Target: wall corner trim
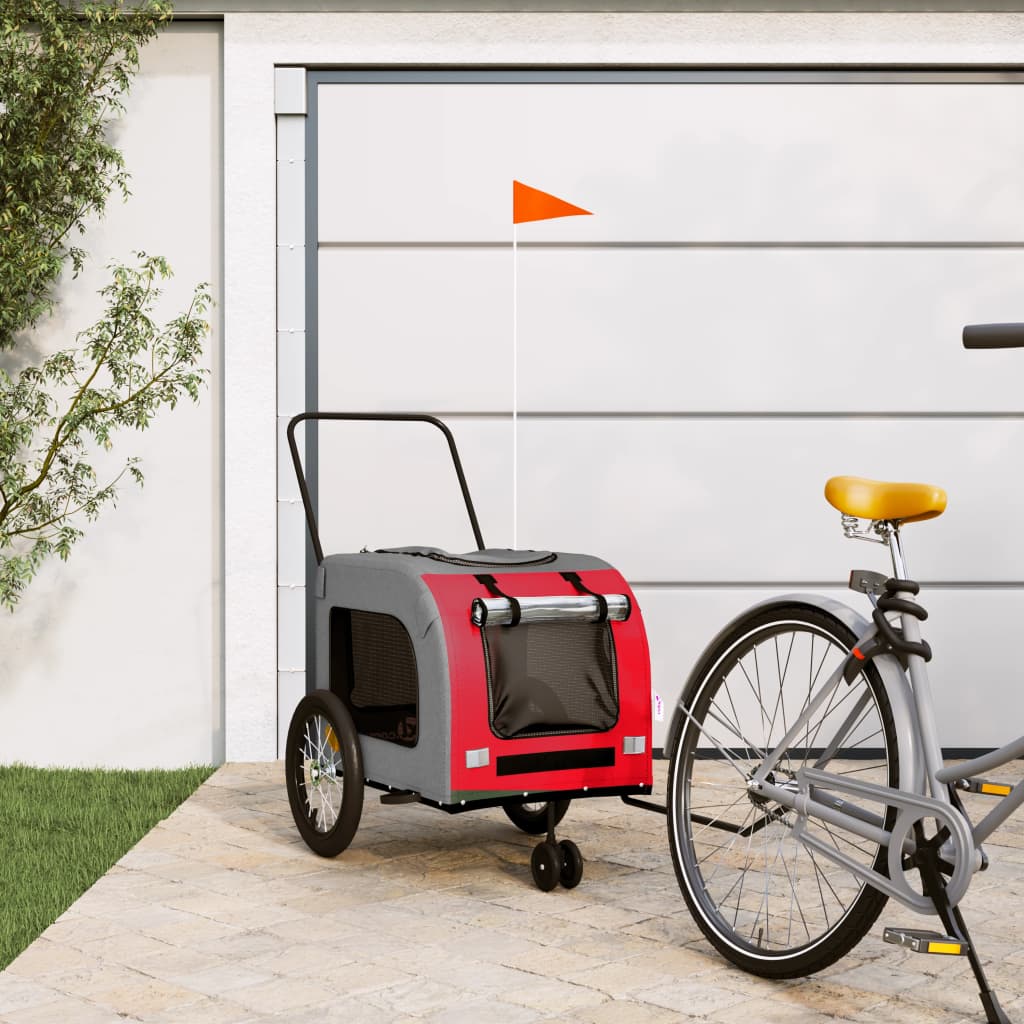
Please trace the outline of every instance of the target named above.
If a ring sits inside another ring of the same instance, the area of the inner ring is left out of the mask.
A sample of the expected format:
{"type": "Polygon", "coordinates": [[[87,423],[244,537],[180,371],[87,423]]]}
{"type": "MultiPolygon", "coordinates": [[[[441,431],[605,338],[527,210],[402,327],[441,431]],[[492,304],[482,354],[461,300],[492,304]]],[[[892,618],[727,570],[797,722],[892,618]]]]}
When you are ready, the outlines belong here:
{"type": "Polygon", "coordinates": [[[302,67],[275,67],[274,71],[275,77],[274,88],[275,114],[282,115],[307,115],[306,88],[306,69],[302,67]]]}

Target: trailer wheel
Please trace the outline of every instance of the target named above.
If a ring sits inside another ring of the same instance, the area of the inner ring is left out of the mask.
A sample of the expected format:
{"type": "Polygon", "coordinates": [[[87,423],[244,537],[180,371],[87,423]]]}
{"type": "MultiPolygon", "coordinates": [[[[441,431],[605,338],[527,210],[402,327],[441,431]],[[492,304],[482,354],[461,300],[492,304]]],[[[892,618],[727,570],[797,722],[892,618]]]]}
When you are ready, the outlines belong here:
{"type": "Polygon", "coordinates": [[[538,888],[546,892],[553,890],[558,884],[563,861],[562,852],[557,845],[544,841],[537,845],[532,852],[531,861],[531,871],[533,879],[538,888]]]}
{"type": "Polygon", "coordinates": [[[557,845],[562,858],[562,863],[559,876],[559,880],[564,888],[570,889],[575,887],[580,883],[583,872],[583,857],[577,845],[572,840],[562,839],[557,845]]]}
{"type": "Polygon", "coordinates": [[[298,831],[311,850],[323,857],[336,857],[349,845],[358,828],[363,804],[364,780],[359,741],[350,713],[338,697],[328,690],[315,690],[300,701],[292,717],[286,743],[286,782],[290,805],[298,831]]]}
{"type": "MultiPolygon", "coordinates": [[[[548,801],[535,802],[518,800],[510,800],[502,804],[502,808],[509,819],[522,831],[531,835],[540,835],[546,833],[548,825],[547,818],[548,801]]],[[[554,824],[557,825],[564,817],[572,801],[566,799],[553,801],[554,805],[554,824]]]]}

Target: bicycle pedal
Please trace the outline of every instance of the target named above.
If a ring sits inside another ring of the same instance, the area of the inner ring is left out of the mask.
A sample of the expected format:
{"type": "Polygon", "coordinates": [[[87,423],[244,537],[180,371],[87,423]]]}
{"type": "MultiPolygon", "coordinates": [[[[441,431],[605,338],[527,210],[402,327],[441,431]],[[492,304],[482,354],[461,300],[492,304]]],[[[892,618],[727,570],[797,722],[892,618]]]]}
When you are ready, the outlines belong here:
{"type": "Polygon", "coordinates": [[[914,952],[938,955],[967,955],[969,951],[969,944],[938,932],[918,929],[886,927],[883,932],[883,941],[907,948],[914,952]]]}

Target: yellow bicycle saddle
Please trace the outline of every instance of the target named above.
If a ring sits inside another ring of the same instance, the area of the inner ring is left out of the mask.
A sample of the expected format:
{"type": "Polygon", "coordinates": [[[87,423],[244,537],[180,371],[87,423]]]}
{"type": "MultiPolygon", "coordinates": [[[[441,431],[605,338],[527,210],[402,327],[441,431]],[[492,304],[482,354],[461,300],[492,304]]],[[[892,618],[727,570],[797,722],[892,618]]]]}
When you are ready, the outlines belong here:
{"type": "Polygon", "coordinates": [[[865,519],[907,522],[921,521],[938,516],[945,510],[947,502],[946,491],[936,486],[928,484],[897,482],[882,482],[851,476],[840,476],[829,479],[825,486],[825,499],[843,514],[865,519]]]}

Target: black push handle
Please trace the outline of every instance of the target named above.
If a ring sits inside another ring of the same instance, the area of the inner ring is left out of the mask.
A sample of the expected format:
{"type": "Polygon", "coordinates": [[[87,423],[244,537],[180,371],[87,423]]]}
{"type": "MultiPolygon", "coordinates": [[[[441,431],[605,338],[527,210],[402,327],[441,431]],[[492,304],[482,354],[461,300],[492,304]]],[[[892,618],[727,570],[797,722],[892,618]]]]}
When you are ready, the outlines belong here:
{"type": "Polygon", "coordinates": [[[324,557],[315,516],[307,484],[300,460],[294,434],[296,425],[306,420],[390,421],[418,421],[432,424],[442,431],[446,438],[467,510],[478,550],[483,550],[485,546],[454,438],[448,427],[438,419],[430,415],[397,413],[390,414],[327,412],[304,412],[293,417],[287,426],[287,437],[303,503],[307,522],[318,565],[322,564],[324,557]]]}
{"type": "Polygon", "coordinates": [[[989,349],[1020,348],[1024,347],[1024,323],[1002,323],[998,324],[986,324],[966,325],[963,330],[963,346],[967,349],[989,349]]]}

